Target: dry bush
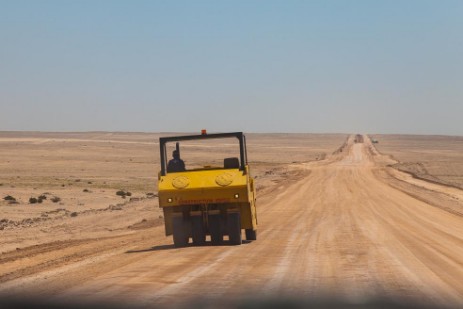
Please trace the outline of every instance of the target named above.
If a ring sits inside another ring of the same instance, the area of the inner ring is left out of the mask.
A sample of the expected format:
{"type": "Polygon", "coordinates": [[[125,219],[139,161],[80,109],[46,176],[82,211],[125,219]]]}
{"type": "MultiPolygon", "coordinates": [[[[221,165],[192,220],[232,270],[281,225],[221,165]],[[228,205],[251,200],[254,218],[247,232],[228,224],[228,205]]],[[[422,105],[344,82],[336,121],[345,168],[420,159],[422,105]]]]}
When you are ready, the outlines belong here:
{"type": "Polygon", "coordinates": [[[131,196],[132,194],[131,192],[127,191],[120,190],[116,192],[116,195],[121,196],[123,198],[125,198],[127,196],[131,196]]]}
{"type": "Polygon", "coordinates": [[[16,201],[16,198],[12,197],[14,196],[8,195],[3,198],[5,201],[16,201]]]}
{"type": "Polygon", "coordinates": [[[56,196],[55,196],[50,199],[53,203],[55,203],[62,201],[60,200],[62,199],[56,196]]]}

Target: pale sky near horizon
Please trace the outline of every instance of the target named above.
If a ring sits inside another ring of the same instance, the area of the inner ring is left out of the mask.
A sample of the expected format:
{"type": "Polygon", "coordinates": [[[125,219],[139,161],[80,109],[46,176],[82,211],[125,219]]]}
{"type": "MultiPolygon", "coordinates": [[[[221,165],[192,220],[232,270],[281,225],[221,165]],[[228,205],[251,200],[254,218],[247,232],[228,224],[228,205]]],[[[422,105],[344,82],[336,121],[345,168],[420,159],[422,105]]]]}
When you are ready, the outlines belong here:
{"type": "Polygon", "coordinates": [[[204,127],[210,131],[281,132],[397,133],[463,135],[463,1],[391,0],[248,1],[52,1],[0,0],[0,131],[23,130],[52,131],[100,131],[197,132],[204,127]]]}

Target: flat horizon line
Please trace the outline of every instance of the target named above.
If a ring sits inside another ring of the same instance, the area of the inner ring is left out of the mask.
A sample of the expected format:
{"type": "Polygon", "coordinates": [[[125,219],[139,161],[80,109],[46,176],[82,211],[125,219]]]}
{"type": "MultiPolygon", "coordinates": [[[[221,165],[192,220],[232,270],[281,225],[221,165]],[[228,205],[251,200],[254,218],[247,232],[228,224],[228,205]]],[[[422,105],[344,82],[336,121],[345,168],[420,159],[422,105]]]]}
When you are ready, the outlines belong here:
{"type": "MultiPolygon", "coordinates": [[[[108,134],[108,133],[113,134],[198,134],[201,132],[195,131],[148,131],[108,131],[100,130],[78,131],[59,131],[37,130],[0,130],[0,134],[9,133],[20,133],[24,134],[31,133],[58,134],[89,134],[93,133],[108,134]]],[[[355,134],[372,135],[393,135],[416,136],[432,136],[439,137],[437,136],[448,137],[463,137],[463,135],[453,134],[440,134],[408,133],[376,133],[354,132],[283,132],[261,132],[243,131],[235,130],[232,132],[243,132],[247,134],[257,134],[293,135],[307,134],[322,135],[350,135],[355,134]]],[[[210,133],[222,133],[231,132],[233,131],[210,131],[210,133]]]]}

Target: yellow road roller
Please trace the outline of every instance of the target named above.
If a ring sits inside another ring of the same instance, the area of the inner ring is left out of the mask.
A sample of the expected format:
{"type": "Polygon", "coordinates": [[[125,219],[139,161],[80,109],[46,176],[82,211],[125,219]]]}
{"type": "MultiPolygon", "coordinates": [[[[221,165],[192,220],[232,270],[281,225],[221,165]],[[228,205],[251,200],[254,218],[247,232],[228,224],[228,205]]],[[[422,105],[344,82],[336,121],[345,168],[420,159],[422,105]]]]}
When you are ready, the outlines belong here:
{"type": "Polygon", "coordinates": [[[248,242],[256,240],[257,222],[255,185],[248,166],[245,135],[241,132],[208,134],[204,129],[199,135],[192,135],[161,137],[159,140],[161,169],[159,173],[158,191],[159,205],[163,210],[166,236],[172,235],[175,247],[183,247],[188,245],[191,237],[193,245],[205,245],[209,243],[213,245],[227,244],[236,245],[242,245],[242,229],[248,242]]]}

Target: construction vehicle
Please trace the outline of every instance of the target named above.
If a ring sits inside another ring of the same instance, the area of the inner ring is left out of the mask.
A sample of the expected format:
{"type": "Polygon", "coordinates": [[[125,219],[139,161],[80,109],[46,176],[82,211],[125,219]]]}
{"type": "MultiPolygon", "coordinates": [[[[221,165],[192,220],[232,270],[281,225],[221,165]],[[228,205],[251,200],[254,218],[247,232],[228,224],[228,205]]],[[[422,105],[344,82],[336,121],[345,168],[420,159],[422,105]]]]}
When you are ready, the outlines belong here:
{"type": "Polygon", "coordinates": [[[224,236],[228,236],[228,243],[234,245],[242,245],[242,230],[245,230],[246,240],[256,240],[257,222],[255,185],[250,173],[250,168],[247,161],[246,140],[245,135],[241,132],[230,133],[208,134],[204,129],[200,135],[194,135],[163,137],[159,138],[161,169],[159,176],[158,189],[159,205],[163,210],[166,236],[173,235],[173,242],[176,247],[182,247],[187,246],[191,237],[193,245],[205,245],[207,236],[210,235],[210,242],[214,245],[224,244],[224,236]],[[232,157],[225,157],[210,164],[199,166],[194,166],[193,161],[201,156],[201,150],[198,157],[198,145],[207,141],[227,143],[209,146],[207,153],[202,153],[204,158],[209,158],[213,154],[222,154],[223,149],[229,147],[231,140],[236,146],[232,157]],[[169,170],[170,162],[168,164],[167,150],[172,149],[174,142],[176,155],[184,160],[185,170],[169,170]],[[191,152],[192,148],[195,152],[190,157],[180,156],[187,150],[191,152]]]}

